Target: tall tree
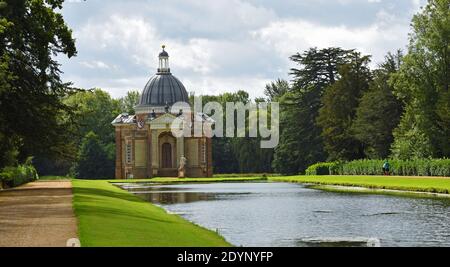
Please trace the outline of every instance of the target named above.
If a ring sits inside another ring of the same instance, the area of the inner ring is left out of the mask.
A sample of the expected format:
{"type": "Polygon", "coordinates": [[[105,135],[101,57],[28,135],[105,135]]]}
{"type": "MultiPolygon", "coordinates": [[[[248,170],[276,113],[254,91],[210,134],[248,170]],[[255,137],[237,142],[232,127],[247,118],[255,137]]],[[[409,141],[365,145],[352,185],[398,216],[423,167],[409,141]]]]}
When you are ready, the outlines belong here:
{"type": "Polygon", "coordinates": [[[408,52],[400,69],[391,79],[396,94],[406,105],[405,113],[398,128],[394,131],[395,141],[392,147],[393,156],[405,158],[424,157],[450,157],[450,124],[448,120],[448,102],[450,71],[450,59],[449,55],[450,43],[450,0],[429,0],[427,5],[419,14],[415,15],[412,21],[412,30],[408,52]]]}
{"type": "MultiPolygon", "coordinates": [[[[273,154],[273,149],[261,149],[261,138],[240,138],[236,137],[230,138],[225,137],[221,138],[213,137],[213,167],[215,173],[255,173],[272,172],[271,165],[273,154]]],[[[236,103],[239,102],[245,104],[251,102],[251,100],[248,93],[244,91],[239,91],[235,93],[226,93],[216,96],[207,95],[201,96],[204,106],[209,102],[216,102],[220,103],[224,112],[226,112],[226,102],[236,103]]],[[[245,116],[246,121],[248,121],[250,114],[247,112],[245,116]]],[[[226,114],[224,113],[223,121],[225,124],[226,120],[226,114]]],[[[246,123],[246,130],[248,133],[248,123],[246,123]]],[[[194,102],[193,96],[191,96],[191,102],[194,102]]],[[[266,100],[263,99],[259,99],[258,102],[266,100]]],[[[235,119],[235,126],[236,124],[236,117],[235,119]]]]}
{"type": "Polygon", "coordinates": [[[129,91],[126,96],[123,97],[119,99],[120,106],[121,110],[122,113],[135,114],[135,106],[139,103],[140,95],[139,91],[129,91]]]}
{"type": "Polygon", "coordinates": [[[114,143],[114,127],[110,124],[121,111],[120,100],[112,99],[108,92],[98,89],[93,89],[95,90],[79,92],[68,97],[63,101],[66,105],[77,110],[77,120],[73,123],[79,125],[79,130],[75,137],[77,141],[78,146],[84,136],[91,131],[95,133],[102,142],[106,144],[110,143],[114,143]]]}
{"type": "Polygon", "coordinates": [[[0,3],[0,70],[2,79],[0,91],[0,135],[2,146],[0,153],[0,167],[5,166],[5,154],[8,154],[13,147],[19,151],[19,159],[24,160],[27,156],[38,153],[55,154],[62,156],[68,155],[65,145],[68,125],[59,119],[63,113],[72,112],[61,101],[62,97],[66,95],[71,91],[68,84],[63,83],[60,78],[59,64],[55,59],[57,54],[62,54],[71,57],[76,55],[75,43],[71,31],[58,11],[62,8],[63,0],[42,0],[38,1],[24,0],[7,0],[0,3]]]}
{"type": "Polygon", "coordinates": [[[339,73],[341,77],[338,81],[327,88],[322,98],[322,107],[317,118],[317,123],[322,129],[322,136],[326,151],[329,155],[328,159],[332,161],[337,160],[351,160],[365,157],[362,143],[355,138],[351,130],[351,127],[356,114],[356,109],[362,95],[368,88],[371,77],[370,71],[368,67],[370,60],[370,56],[362,56],[357,52],[353,52],[353,58],[351,63],[340,66],[339,73]]]}
{"type": "Polygon", "coordinates": [[[337,81],[339,78],[338,67],[347,63],[351,60],[353,50],[345,50],[341,48],[333,47],[319,50],[316,48],[312,48],[302,54],[298,53],[290,58],[294,63],[298,64],[301,68],[295,68],[291,69],[291,75],[293,76],[295,85],[298,91],[306,92],[311,90],[311,86],[316,87],[312,90],[318,90],[322,89],[337,81]]]}
{"type": "Polygon", "coordinates": [[[108,153],[107,147],[103,144],[95,133],[89,131],[83,139],[80,149],[77,162],[74,167],[74,174],[76,178],[87,179],[110,179],[114,177],[114,161],[111,157],[110,153],[108,153]]]}
{"type": "Polygon", "coordinates": [[[69,132],[71,132],[71,136],[64,141],[72,148],[71,153],[75,156],[68,158],[52,158],[44,153],[36,154],[34,161],[36,167],[39,173],[46,175],[66,175],[71,167],[77,160],[76,156],[81,147],[81,142],[89,132],[93,132],[101,142],[110,152],[113,147],[115,142],[114,135],[114,128],[111,124],[112,120],[121,112],[120,100],[112,99],[108,92],[98,89],[81,91],[66,97],[63,101],[64,104],[77,111],[71,116],[71,125],[77,126],[69,132]]]}
{"type": "MultiPolygon", "coordinates": [[[[237,138],[225,138],[213,138],[213,157],[214,171],[217,173],[237,173],[241,172],[242,168],[240,168],[240,162],[245,161],[245,158],[238,158],[236,151],[237,146],[234,144],[238,142],[237,138]]],[[[205,104],[209,101],[215,101],[222,104],[224,115],[223,121],[226,122],[226,102],[236,103],[240,102],[245,104],[250,101],[249,94],[246,92],[241,90],[235,93],[225,93],[216,97],[209,97],[203,98],[203,104],[205,104]]],[[[235,124],[236,126],[236,119],[235,124]]]]}
{"type": "Polygon", "coordinates": [[[324,150],[321,135],[322,129],[316,124],[316,120],[321,104],[321,98],[325,89],[339,79],[338,68],[344,64],[350,62],[352,50],[346,50],[339,48],[328,48],[320,50],[313,48],[301,54],[299,53],[291,57],[292,61],[300,66],[291,70],[291,74],[294,78],[292,87],[289,92],[281,98],[281,119],[280,117],[281,130],[280,143],[275,152],[273,164],[275,171],[285,174],[294,174],[303,172],[309,165],[326,159],[326,154],[324,150]]]}
{"type": "Polygon", "coordinates": [[[268,98],[269,101],[279,101],[280,98],[289,91],[290,91],[290,86],[287,80],[277,79],[276,81],[266,85],[266,87],[264,93],[268,98]]]}
{"type": "Polygon", "coordinates": [[[390,154],[390,149],[393,142],[393,130],[398,126],[403,110],[402,103],[393,94],[393,88],[389,85],[388,81],[393,74],[397,72],[400,67],[402,55],[399,50],[395,55],[390,53],[386,56],[385,60],[373,74],[374,80],[370,83],[369,90],[364,94],[360,101],[352,127],[354,135],[358,140],[364,144],[364,151],[366,156],[373,159],[380,159],[387,158],[390,154]]]}

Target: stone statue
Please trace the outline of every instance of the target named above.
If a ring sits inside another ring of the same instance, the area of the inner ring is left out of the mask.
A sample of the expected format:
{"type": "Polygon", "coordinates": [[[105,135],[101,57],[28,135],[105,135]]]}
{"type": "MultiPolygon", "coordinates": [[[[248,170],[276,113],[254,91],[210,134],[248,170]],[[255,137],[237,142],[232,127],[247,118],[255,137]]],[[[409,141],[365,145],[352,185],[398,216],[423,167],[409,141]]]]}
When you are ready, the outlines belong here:
{"type": "Polygon", "coordinates": [[[168,103],[169,102],[166,102],[165,111],[165,113],[169,113],[170,109],[170,107],[168,103]]]}
{"type": "Polygon", "coordinates": [[[186,176],[186,169],[187,159],[183,156],[181,156],[180,161],[178,172],[178,177],[181,178],[185,178],[186,176]]]}

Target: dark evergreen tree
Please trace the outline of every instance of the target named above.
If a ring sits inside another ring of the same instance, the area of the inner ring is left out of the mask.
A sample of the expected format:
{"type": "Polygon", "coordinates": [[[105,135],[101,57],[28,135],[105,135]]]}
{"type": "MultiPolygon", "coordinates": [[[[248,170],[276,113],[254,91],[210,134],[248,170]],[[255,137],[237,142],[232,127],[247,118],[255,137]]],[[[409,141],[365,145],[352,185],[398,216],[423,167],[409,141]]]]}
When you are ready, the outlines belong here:
{"type": "Polygon", "coordinates": [[[213,165],[214,173],[220,174],[239,173],[239,164],[233,149],[232,138],[213,138],[213,165]]]}
{"type": "Polygon", "coordinates": [[[368,89],[371,76],[368,66],[370,60],[370,56],[361,56],[358,52],[353,52],[353,58],[351,62],[340,67],[339,73],[341,77],[338,81],[327,88],[322,98],[322,107],[317,118],[317,123],[322,129],[322,136],[326,152],[330,161],[341,160],[352,160],[364,157],[364,150],[363,145],[360,141],[356,139],[351,130],[351,127],[356,114],[356,110],[358,106],[359,100],[364,92],[368,89]]]}
{"type": "Polygon", "coordinates": [[[370,84],[369,90],[363,96],[360,101],[352,127],[353,133],[357,140],[364,144],[364,151],[366,156],[372,159],[380,159],[387,158],[390,154],[390,149],[393,142],[393,130],[398,126],[403,110],[402,102],[397,99],[393,94],[393,88],[389,85],[388,81],[392,75],[397,72],[400,66],[402,56],[400,50],[396,55],[389,53],[386,57],[385,62],[380,65],[379,69],[374,71],[374,79],[370,84]]]}
{"type": "Polygon", "coordinates": [[[301,54],[297,54],[291,57],[291,60],[299,65],[299,68],[295,68],[290,71],[294,79],[293,86],[288,93],[281,98],[281,116],[280,120],[281,128],[280,143],[275,152],[273,166],[276,172],[287,174],[303,173],[308,166],[317,162],[325,160],[327,156],[324,150],[321,134],[322,130],[316,123],[316,119],[321,105],[321,98],[325,89],[330,85],[336,82],[339,77],[338,68],[344,64],[350,62],[351,58],[352,50],[346,50],[339,48],[329,48],[320,50],[313,48],[301,54]]]}
{"type": "Polygon", "coordinates": [[[296,174],[301,173],[310,165],[314,163],[325,159],[325,155],[323,150],[322,141],[320,137],[320,129],[316,127],[315,122],[316,114],[310,109],[311,105],[316,99],[313,94],[304,94],[301,100],[302,106],[295,106],[290,103],[291,93],[285,95],[281,102],[281,115],[280,119],[281,129],[280,144],[275,150],[274,160],[272,164],[276,172],[284,174],[296,174]]]}
{"type": "Polygon", "coordinates": [[[279,101],[282,96],[286,94],[290,90],[290,86],[288,82],[288,81],[283,80],[279,79],[266,85],[266,87],[264,93],[268,98],[269,101],[279,101]]]}

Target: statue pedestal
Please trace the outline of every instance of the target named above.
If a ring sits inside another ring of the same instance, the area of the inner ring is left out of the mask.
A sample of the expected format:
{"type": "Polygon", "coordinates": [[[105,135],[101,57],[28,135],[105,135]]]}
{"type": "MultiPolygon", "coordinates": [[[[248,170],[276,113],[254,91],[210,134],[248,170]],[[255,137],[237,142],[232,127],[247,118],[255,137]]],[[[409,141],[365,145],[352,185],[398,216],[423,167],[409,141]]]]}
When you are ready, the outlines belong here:
{"type": "Polygon", "coordinates": [[[185,178],[185,171],[183,170],[179,170],[178,174],[178,178],[185,178]]]}

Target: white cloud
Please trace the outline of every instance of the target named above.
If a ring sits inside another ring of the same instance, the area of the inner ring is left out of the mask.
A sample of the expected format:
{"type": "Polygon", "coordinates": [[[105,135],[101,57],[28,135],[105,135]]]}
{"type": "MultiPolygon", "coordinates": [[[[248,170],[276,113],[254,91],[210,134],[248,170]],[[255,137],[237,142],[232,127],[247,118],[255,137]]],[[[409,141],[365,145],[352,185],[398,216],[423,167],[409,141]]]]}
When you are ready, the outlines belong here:
{"type": "Polygon", "coordinates": [[[286,59],[295,53],[313,47],[323,48],[333,46],[339,46],[348,49],[355,48],[363,53],[373,55],[373,59],[375,63],[383,60],[384,56],[387,52],[405,48],[407,41],[408,23],[403,23],[382,9],[377,15],[377,22],[366,27],[351,27],[344,25],[330,26],[326,26],[299,19],[290,19],[273,22],[269,26],[253,32],[253,37],[262,41],[273,48],[286,59]]]}
{"type": "MultiPolygon", "coordinates": [[[[248,91],[254,97],[262,95],[265,84],[271,80],[260,75],[250,76],[241,75],[230,77],[224,74],[223,70],[227,68],[250,68],[261,55],[257,43],[247,43],[250,41],[235,42],[228,40],[218,40],[202,38],[192,38],[185,41],[177,39],[164,38],[150,22],[138,17],[125,17],[115,14],[105,21],[91,20],[75,34],[81,46],[88,46],[99,53],[106,51],[119,51],[132,60],[135,65],[144,66],[151,70],[157,70],[157,56],[161,49],[161,44],[166,44],[171,58],[170,64],[174,74],[182,72],[188,75],[178,76],[185,84],[189,91],[194,90],[199,94],[212,93],[216,94],[241,89],[248,91]]],[[[81,76],[71,78],[81,87],[100,87],[111,91],[113,95],[120,96],[125,94],[126,90],[119,91],[120,86],[127,86],[127,88],[143,87],[149,77],[133,79],[114,79],[105,81],[94,79],[89,80],[81,76]]],[[[106,69],[111,68],[105,63],[96,60],[79,62],[85,67],[93,69],[106,69]]]]}
{"type": "MultiPolygon", "coordinates": [[[[188,93],[194,92],[197,95],[217,95],[226,92],[235,92],[239,90],[246,90],[252,98],[262,96],[266,84],[272,80],[262,77],[244,76],[236,77],[203,76],[199,78],[195,77],[179,77],[187,89],[188,93]]],[[[77,75],[69,75],[65,77],[74,82],[77,87],[84,88],[101,88],[106,90],[110,93],[112,97],[116,98],[124,96],[129,90],[141,90],[149,79],[149,76],[130,76],[126,78],[115,78],[113,77],[109,79],[93,78],[88,78],[77,75]]]]}
{"type": "Polygon", "coordinates": [[[116,67],[114,66],[110,66],[107,64],[101,61],[98,61],[95,60],[91,61],[81,61],[80,63],[81,65],[90,69],[111,69],[116,67]]]}
{"type": "Polygon", "coordinates": [[[135,90],[141,91],[144,86],[150,77],[143,76],[134,76],[130,75],[126,78],[119,78],[111,77],[107,79],[101,78],[94,78],[86,77],[75,74],[67,74],[65,79],[72,81],[76,87],[88,89],[96,88],[100,88],[109,92],[113,98],[117,98],[125,96],[128,91],[135,90]]]}
{"type": "Polygon", "coordinates": [[[199,79],[192,80],[188,78],[183,80],[184,85],[188,88],[196,88],[195,93],[198,95],[206,94],[211,95],[217,95],[226,92],[235,92],[239,90],[244,90],[248,92],[251,97],[255,97],[262,96],[264,91],[265,85],[272,80],[262,77],[247,76],[233,77],[224,77],[210,76],[206,76],[199,79]]]}
{"type": "Polygon", "coordinates": [[[108,20],[101,22],[95,20],[91,21],[78,32],[75,33],[76,38],[84,45],[89,45],[92,49],[103,50],[119,50],[129,53],[129,58],[133,58],[136,64],[147,66],[149,68],[157,68],[157,55],[162,44],[168,44],[171,56],[178,58],[170,64],[175,67],[188,68],[200,73],[204,74],[208,73],[214,69],[214,65],[210,58],[210,53],[208,44],[210,41],[206,39],[192,39],[187,42],[183,42],[176,40],[164,39],[152,24],[139,17],[130,18],[119,15],[113,15],[108,20]],[[89,44],[97,44],[94,46],[89,44]]]}
{"type": "Polygon", "coordinates": [[[214,1],[204,1],[196,0],[155,2],[133,1],[128,2],[113,1],[98,12],[92,12],[86,15],[82,12],[87,8],[104,7],[104,2],[95,0],[69,6],[78,12],[70,15],[79,23],[74,27],[79,53],[71,67],[66,67],[65,79],[74,82],[76,86],[87,88],[100,87],[108,91],[115,97],[124,96],[128,90],[141,90],[157,67],[157,56],[161,49],[161,44],[166,44],[171,58],[170,62],[173,73],[183,82],[189,91],[195,90],[197,94],[206,93],[215,94],[242,89],[248,91],[252,97],[261,96],[266,83],[281,77],[286,79],[291,63],[288,59],[292,54],[303,51],[311,47],[341,46],[345,48],[356,48],[364,53],[373,55],[375,63],[381,61],[387,52],[406,46],[411,14],[416,13],[425,0],[405,0],[402,6],[409,8],[400,17],[398,13],[399,8],[392,1],[380,0],[335,0],[334,4],[343,5],[345,10],[355,8],[368,14],[367,20],[359,22],[360,16],[349,20],[329,13],[325,19],[318,8],[322,5],[330,6],[330,0],[305,0],[298,5],[297,1],[277,2],[263,2],[238,0],[214,1]],[[285,6],[306,9],[310,6],[319,15],[312,17],[298,15],[296,11],[286,14],[281,11],[285,6]],[[340,24],[332,25],[333,19],[339,20],[340,24]],[[360,3],[365,2],[367,10],[360,3]],[[152,7],[157,4],[157,11],[152,7]]]}

